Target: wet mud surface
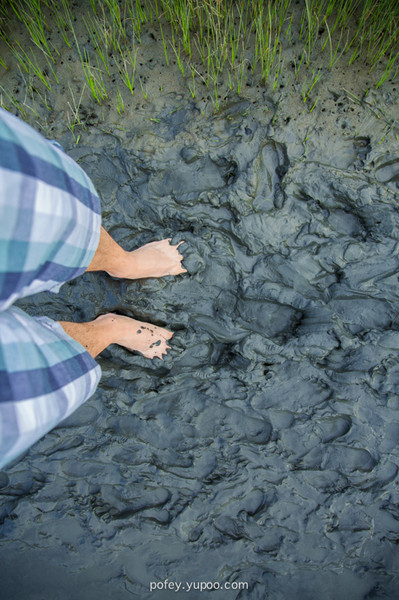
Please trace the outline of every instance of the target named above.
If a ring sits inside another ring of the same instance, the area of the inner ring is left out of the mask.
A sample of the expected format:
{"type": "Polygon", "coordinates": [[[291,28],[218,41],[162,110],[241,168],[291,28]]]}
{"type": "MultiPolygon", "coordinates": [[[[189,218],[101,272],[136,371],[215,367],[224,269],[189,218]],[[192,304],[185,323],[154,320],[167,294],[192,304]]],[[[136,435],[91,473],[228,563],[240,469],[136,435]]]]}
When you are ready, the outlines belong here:
{"type": "Polygon", "coordinates": [[[103,274],[88,274],[64,286],[57,296],[41,294],[23,305],[29,312],[59,319],[89,320],[104,311],[116,311],[172,329],[175,333],[167,360],[150,361],[115,346],[101,354],[103,376],[98,391],[84,406],[32,448],[26,457],[0,476],[2,530],[0,575],[4,590],[2,598],[59,599],[193,598],[284,599],[394,599],[398,590],[399,486],[399,314],[398,251],[399,229],[399,152],[382,151],[365,136],[326,138],[321,130],[308,145],[271,124],[272,111],[262,118],[245,100],[206,120],[190,103],[171,111],[174,100],[158,110],[156,123],[143,119],[124,139],[98,131],[91,134],[91,145],[67,149],[92,178],[103,199],[103,224],[126,249],[165,237],[187,242],[180,247],[189,274],[160,280],[118,281],[103,274]],[[248,582],[249,591],[175,593],[169,590],[150,593],[150,582],[167,580],[177,582],[248,582]]]}

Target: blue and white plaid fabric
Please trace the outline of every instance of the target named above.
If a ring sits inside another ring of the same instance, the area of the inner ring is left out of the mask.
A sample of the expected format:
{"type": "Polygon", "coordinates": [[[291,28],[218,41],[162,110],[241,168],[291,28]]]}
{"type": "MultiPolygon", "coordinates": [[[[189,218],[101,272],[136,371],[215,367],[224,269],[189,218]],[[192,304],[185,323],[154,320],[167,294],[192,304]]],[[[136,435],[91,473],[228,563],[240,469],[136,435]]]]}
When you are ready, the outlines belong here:
{"type": "Polygon", "coordinates": [[[34,130],[14,116],[0,109],[0,468],[14,459],[83,403],[93,394],[101,374],[99,366],[83,347],[67,335],[59,324],[45,317],[33,318],[12,305],[19,298],[46,290],[58,291],[60,285],[84,272],[92,260],[99,241],[101,219],[99,198],[90,179],[73,160],[34,130]]]}

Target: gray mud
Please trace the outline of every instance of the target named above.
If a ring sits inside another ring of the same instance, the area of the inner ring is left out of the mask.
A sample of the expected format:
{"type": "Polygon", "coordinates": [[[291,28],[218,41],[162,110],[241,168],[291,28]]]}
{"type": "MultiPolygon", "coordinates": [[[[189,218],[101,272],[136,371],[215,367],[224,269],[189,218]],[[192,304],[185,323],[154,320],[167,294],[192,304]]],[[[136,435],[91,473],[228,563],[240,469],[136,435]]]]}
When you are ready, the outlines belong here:
{"type": "Polygon", "coordinates": [[[194,106],[170,98],[155,116],[160,121],[139,120],[126,138],[93,131],[88,145],[68,149],[93,179],[102,196],[104,225],[126,249],[163,237],[186,242],[181,248],[189,276],[123,283],[101,274],[88,274],[64,286],[57,297],[41,294],[23,305],[32,314],[45,313],[54,318],[85,320],[109,309],[172,328],[175,333],[167,360],[150,361],[114,346],[101,355],[103,375],[98,392],[70,418],[36,444],[22,461],[0,474],[2,530],[0,575],[4,598],[37,600],[168,599],[176,597],[265,600],[395,599],[398,591],[399,492],[398,488],[399,440],[399,309],[398,256],[399,226],[399,151],[383,151],[366,136],[326,138],[321,130],[308,145],[271,124],[273,111],[259,113],[246,101],[234,104],[212,118],[204,118],[194,106]],[[174,582],[248,582],[249,591],[175,593],[171,591],[149,593],[150,582],[166,580],[174,582]]]}

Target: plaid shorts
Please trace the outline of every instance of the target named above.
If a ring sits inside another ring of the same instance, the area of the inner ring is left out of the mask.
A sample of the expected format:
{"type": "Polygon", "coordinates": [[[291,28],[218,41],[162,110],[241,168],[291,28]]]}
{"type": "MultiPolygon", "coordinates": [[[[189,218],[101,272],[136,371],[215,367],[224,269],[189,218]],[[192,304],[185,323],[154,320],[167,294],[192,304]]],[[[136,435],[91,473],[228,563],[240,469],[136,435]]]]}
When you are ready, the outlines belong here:
{"type": "Polygon", "coordinates": [[[84,347],[67,335],[59,324],[45,317],[34,318],[12,305],[19,298],[46,290],[57,291],[63,283],[83,273],[91,262],[99,242],[101,218],[99,198],[90,179],[78,165],[59,148],[14,116],[0,109],[0,468],[16,458],[90,397],[96,389],[101,373],[100,368],[84,347]]]}

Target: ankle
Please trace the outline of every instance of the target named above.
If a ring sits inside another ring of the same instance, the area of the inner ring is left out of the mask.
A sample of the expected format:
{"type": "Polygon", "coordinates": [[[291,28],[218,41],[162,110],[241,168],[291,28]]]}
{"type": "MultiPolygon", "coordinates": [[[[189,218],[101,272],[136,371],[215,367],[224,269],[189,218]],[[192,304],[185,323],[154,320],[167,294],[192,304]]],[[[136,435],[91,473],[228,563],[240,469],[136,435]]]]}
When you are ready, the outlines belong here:
{"type": "Polygon", "coordinates": [[[110,275],[118,277],[118,273],[120,272],[120,265],[126,261],[128,253],[122,249],[122,247],[113,240],[103,227],[101,227],[100,240],[97,250],[90,264],[87,269],[87,271],[104,271],[110,274],[110,275]]]}
{"type": "Polygon", "coordinates": [[[126,317],[113,313],[106,313],[101,315],[92,322],[95,323],[97,328],[103,330],[110,344],[120,344],[121,339],[126,325],[126,317]]]}
{"type": "Polygon", "coordinates": [[[111,260],[109,261],[105,270],[110,276],[118,278],[132,278],[132,272],[138,272],[137,263],[136,259],[133,255],[133,252],[129,252],[121,249],[121,251],[117,257],[113,256],[111,260]]]}
{"type": "Polygon", "coordinates": [[[91,322],[97,331],[102,331],[104,335],[108,341],[108,345],[113,343],[117,343],[119,323],[118,322],[118,315],[111,313],[106,313],[99,316],[91,322]]]}

